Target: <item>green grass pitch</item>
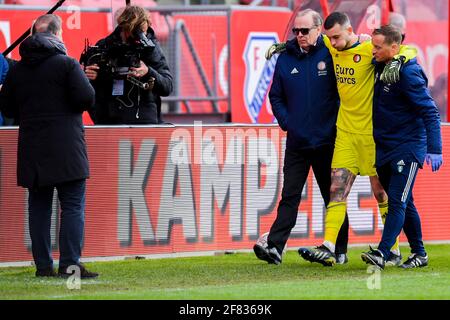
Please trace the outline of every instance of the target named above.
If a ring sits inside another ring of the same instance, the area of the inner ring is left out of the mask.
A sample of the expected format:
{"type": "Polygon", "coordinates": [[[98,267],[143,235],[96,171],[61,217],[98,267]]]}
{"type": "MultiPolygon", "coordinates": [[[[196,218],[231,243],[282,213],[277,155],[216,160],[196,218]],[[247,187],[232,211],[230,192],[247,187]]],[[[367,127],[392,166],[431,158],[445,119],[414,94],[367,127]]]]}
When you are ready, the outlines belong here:
{"type": "MultiPolygon", "coordinates": [[[[101,273],[99,279],[89,280],[82,280],[80,289],[67,289],[66,280],[57,278],[35,278],[33,267],[22,267],[0,268],[0,299],[168,299],[200,299],[204,300],[219,299],[251,299],[406,299],[450,299],[450,245],[427,244],[426,248],[430,259],[429,267],[408,270],[392,267],[379,272],[369,272],[366,264],[360,258],[360,254],[366,247],[351,248],[349,252],[350,263],[329,268],[307,262],[300,258],[296,251],[288,251],[283,258],[283,264],[279,266],[271,265],[256,259],[253,253],[241,253],[213,256],[182,258],[154,259],[87,263],[88,268],[101,273]]],[[[405,259],[407,254],[407,248],[403,245],[402,250],[405,259]]]]}

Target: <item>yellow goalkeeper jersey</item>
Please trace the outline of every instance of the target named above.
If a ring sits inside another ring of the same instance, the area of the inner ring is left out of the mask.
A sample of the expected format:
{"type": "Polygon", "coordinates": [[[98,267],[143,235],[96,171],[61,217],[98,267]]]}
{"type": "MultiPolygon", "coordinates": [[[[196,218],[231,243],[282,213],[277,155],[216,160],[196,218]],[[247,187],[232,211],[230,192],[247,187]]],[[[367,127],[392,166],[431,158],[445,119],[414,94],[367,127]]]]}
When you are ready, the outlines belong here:
{"type": "MultiPolygon", "coordinates": [[[[340,106],[337,121],[337,128],[353,133],[366,134],[372,134],[372,110],[374,87],[374,66],[372,62],[373,57],[372,52],[373,46],[370,40],[356,45],[348,49],[341,51],[334,49],[331,45],[329,38],[324,35],[324,41],[332,56],[340,100],[340,106]]],[[[410,47],[402,46],[400,52],[409,60],[415,57],[417,53],[415,49],[410,47]]]]}

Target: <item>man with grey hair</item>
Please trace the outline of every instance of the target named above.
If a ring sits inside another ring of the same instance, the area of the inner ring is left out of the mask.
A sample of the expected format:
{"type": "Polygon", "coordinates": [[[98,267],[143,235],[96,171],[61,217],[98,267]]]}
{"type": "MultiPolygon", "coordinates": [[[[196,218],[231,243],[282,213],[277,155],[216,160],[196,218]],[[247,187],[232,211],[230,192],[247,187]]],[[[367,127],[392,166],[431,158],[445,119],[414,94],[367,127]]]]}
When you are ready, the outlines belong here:
{"type": "Polygon", "coordinates": [[[66,54],[66,49],[62,40],[62,23],[59,16],[48,14],[39,17],[33,25],[32,35],[23,41],[19,48],[21,60],[12,67],[5,80],[0,96],[0,110],[8,117],[18,119],[19,125],[17,164],[17,175],[18,185],[28,189],[29,232],[31,237],[33,258],[37,269],[35,275],[39,277],[52,277],[57,275],[53,268],[53,263],[50,236],[53,196],[56,188],[61,208],[59,240],[59,249],[60,253],[58,275],[62,277],[70,276],[69,270],[79,269],[81,278],[96,278],[98,274],[87,270],[80,262],[84,230],[84,217],[86,181],[89,175],[89,167],[82,120],[82,113],[94,105],[94,91],[78,62],[66,54]]]}
{"type": "Polygon", "coordinates": [[[62,21],[60,17],[56,15],[50,14],[46,14],[37,18],[32,28],[32,34],[41,33],[50,33],[56,35],[57,37],[61,37],[62,35],[62,21]]]}
{"type": "MultiPolygon", "coordinates": [[[[292,31],[295,37],[286,43],[284,52],[280,54],[276,63],[272,86],[269,93],[270,100],[274,114],[282,130],[287,131],[287,138],[284,163],[284,180],[281,200],[278,207],[277,216],[271,228],[267,238],[267,248],[259,243],[254,245],[254,252],[259,259],[264,260],[271,264],[280,264],[282,260],[282,252],[296,222],[303,189],[309,174],[310,169],[312,168],[318,183],[325,205],[329,203],[331,179],[330,175],[332,155],[333,155],[339,99],[337,91],[336,79],[334,75],[332,58],[324,43],[323,37],[321,33],[322,25],[322,19],[319,14],[310,9],[299,12],[295,19],[292,31]]],[[[342,242],[346,243],[345,234],[342,242]]]]}
{"type": "MultiPolygon", "coordinates": [[[[306,10],[299,11],[296,16],[296,19],[303,17],[310,14],[314,25],[317,26],[322,26],[323,22],[323,20],[319,13],[311,9],[304,9],[306,10]]],[[[266,51],[265,56],[266,60],[270,60],[273,55],[277,53],[280,53],[286,50],[287,42],[283,42],[279,43],[274,44],[266,51]]]]}

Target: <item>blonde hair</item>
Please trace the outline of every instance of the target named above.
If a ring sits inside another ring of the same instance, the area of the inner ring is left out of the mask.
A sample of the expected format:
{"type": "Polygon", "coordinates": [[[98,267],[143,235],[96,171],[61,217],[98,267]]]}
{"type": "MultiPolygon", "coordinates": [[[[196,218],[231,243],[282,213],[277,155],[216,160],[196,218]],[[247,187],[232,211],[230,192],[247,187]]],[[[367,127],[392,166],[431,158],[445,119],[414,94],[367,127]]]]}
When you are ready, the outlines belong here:
{"type": "Polygon", "coordinates": [[[139,28],[143,23],[147,22],[150,27],[151,24],[147,12],[144,8],[137,6],[127,6],[120,15],[117,19],[117,24],[121,27],[123,31],[130,33],[139,28]]]}

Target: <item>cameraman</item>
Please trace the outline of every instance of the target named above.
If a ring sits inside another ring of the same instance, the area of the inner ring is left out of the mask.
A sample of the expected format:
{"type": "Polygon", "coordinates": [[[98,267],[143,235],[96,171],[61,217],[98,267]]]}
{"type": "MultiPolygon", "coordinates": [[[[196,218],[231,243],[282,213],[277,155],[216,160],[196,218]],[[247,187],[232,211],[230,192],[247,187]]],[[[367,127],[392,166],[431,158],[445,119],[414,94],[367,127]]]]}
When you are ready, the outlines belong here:
{"type": "Polygon", "coordinates": [[[94,87],[96,94],[96,99],[94,111],[91,116],[95,124],[161,124],[160,111],[161,96],[168,96],[173,89],[172,78],[168,65],[161,49],[155,37],[148,14],[143,8],[136,6],[127,6],[117,20],[118,25],[112,34],[96,43],[99,49],[108,52],[109,64],[120,63],[129,64],[114,67],[127,67],[127,74],[121,76],[111,70],[104,64],[87,64],[84,71],[94,87]],[[123,60],[123,51],[117,50],[118,56],[114,56],[114,48],[127,48],[125,58],[129,56],[138,61],[138,65],[131,65],[130,61],[123,60]],[[148,89],[144,89],[138,85],[129,81],[130,76],[144,84],[148,85],[148,89]]]}

